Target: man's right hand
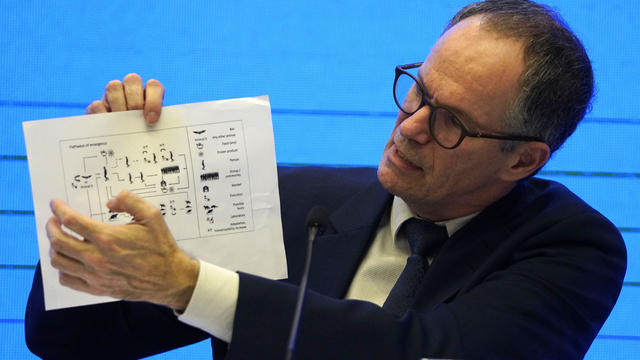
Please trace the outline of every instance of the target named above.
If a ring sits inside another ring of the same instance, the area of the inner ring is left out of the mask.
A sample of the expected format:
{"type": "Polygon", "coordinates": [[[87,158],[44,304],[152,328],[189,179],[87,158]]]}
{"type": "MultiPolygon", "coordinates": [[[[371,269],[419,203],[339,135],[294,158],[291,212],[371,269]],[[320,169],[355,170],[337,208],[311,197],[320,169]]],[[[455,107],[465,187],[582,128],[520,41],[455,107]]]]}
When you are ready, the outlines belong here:
{"type": "Polygon", "coordinates": [[[146,123],[153,126],[158,120],[161,113],[164,94],[164,87],[158,80],[152,79],[148,80],[144,88],[141,77],[138,74],[132,73],[125,76],[122,82],[118,80],[112,80],[107,84],[103,98],[92,102],[86,109],[86,114],[90,114],[130,110],[143,109],[146,123]]]}

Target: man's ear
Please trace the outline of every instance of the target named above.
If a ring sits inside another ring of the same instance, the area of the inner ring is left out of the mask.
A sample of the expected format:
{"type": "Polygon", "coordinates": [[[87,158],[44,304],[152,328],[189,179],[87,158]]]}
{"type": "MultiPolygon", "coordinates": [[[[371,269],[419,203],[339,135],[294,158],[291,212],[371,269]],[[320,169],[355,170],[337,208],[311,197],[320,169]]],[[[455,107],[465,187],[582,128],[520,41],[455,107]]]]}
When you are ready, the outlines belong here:
{"type": "Polygon", "coordinates": [[[500,175],[503,180],[510,181],[516,181],[527,177],[534,173],[546,163],[549,158],[551,152],[549,146],[542,142],[524,142],[520,144],[508,155],[509,159],[502,171],[500,175]]]}

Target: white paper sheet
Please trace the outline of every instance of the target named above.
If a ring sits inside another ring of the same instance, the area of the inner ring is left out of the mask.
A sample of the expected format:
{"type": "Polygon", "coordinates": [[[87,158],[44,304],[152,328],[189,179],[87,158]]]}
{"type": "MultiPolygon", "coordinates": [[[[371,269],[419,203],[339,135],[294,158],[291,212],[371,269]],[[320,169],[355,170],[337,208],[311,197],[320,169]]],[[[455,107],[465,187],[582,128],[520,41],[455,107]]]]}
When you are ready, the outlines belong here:
{"type": "Polygon", "coordinates": [[[111,301],[116,299],[94,296],[69,289],[58,284],[58,271],[51,267],[45,225],[51,214],[48,202],[53,198],[63,199],[74,209],[104,223],[123,224],[132,220],[128,214],[110,213],[104,204],[123,189],[128,189],[156,205],[161,211],[179,246],[193,256],[232,270],[238,270],[276,279],[287,277],[287,270],[282,235],[274,144],[269,100],[267,96],[163,107],[160,121],[153,128],[144,124],[142,110],[24,122],[23,126],[29,166],[37,228],[45,297],[46,310],[111,301]]]}

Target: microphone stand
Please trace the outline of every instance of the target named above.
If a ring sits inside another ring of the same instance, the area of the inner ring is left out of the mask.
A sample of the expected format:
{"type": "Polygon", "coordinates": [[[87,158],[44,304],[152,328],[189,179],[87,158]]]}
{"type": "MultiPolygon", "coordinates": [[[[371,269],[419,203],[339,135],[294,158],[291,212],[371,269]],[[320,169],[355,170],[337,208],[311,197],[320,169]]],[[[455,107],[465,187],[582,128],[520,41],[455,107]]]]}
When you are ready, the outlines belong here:
{"type": "Polygon", "coordinates": [[[303,304],[306,291],[312,255],[313,243],[315,238],[318,233],[325,225],[328,221],[328,211],[323,207],[319,206],[315,206],[310,211],[307,218],[307,226],[309,230],[308,235],[308,242],[304,269],[299,288],[295,311],[288,343],[286,356],[286,360],[292,360],[293,358],[303,304]]]}

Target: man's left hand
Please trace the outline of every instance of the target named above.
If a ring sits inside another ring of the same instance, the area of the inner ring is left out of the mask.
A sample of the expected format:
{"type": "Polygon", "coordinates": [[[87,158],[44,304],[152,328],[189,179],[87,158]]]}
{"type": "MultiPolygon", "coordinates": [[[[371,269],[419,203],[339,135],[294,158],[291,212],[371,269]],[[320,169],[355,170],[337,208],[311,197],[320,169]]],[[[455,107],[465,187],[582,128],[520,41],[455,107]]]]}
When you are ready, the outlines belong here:
{"type": "Polygon", "coordinates": [[[50,218],[47,224],[47,234],[51,244],[51,265],[60,271],[59,281],[62,285],[92,294],[131,300],[147,301],[168,306],[179,311],[185,309],[192,295],[198,275],[199,267],[198,261],[190,257],[178,247],[159,210],[154,206],[129,191],[125,190],[107,203],[107,207],[113,212],[126,212],[134,217],[134,222],[124,225],[109,225],[94,220],[75,211],[59,199],[52,200],[50,204],[54,216],[50,218]],[[85,241],[80,241],[66,232],[61,224],[83,237],[85,241]]]}

